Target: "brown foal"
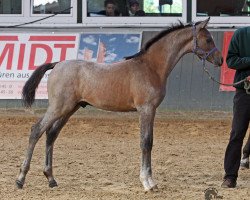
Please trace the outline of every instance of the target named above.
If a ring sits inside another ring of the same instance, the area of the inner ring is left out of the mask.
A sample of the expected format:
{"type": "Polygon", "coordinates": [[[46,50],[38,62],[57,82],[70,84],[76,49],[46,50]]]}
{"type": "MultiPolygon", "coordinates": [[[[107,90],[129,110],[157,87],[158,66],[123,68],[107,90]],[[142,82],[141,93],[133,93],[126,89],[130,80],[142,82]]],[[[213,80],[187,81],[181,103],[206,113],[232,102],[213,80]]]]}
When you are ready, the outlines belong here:
{"type": "Polygon", "coordinates": [[[153,142],[153,128],[156,109],[165,97],[167,78],[174,67],[181,57],[188,53],[194,53],[203,60],[206,60],[218,66],[222,65],[223,59],[221,53],[216,47],[210,33],[206,28],[208,20],[186,25],[180,24],[171,27],[161,32],[149,41],[140,52],[118,63],[108,64],[101,64],[79,60],[61,61],[63,62],[45,64],[36,69],[23,88],[23,99],[26,106],[30,108],[35,98],[35,92],[45,72],[52,69],[48,81],[48,93],[49,105],[44,116],[32,127],[26,156],[21,168],[16,184],[18,188],[22,188],[24,184],[26,175],[29,170],[33,151],[37,142],[44,132],[46,132],[46,156],[44,173],[48,180],[50,187],[57,186],[52,170],[53,145],[60,131],[73,113],[81,107],[89,105],[105,110],[126,112],[131,111],[138,111],[140,116],[140,129],[141,139],[140,143],[142,154],[140,174],[140,180],[145,190],[148,191],[158,187],[152,176],[151,159],[151,153],[153,142]]]}

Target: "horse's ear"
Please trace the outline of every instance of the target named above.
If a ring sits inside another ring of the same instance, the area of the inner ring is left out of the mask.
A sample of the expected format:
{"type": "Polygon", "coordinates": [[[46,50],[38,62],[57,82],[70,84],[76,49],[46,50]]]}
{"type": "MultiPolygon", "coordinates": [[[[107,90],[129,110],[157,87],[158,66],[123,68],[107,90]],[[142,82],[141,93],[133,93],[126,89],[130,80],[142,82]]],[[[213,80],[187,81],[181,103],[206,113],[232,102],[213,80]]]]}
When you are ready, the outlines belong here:
{"type": "Polygon", "coordinates": [[[209,22],[210,18],[209,16],[209,18],[205,20],[200,22],[201,23],[198,23],[196,27],[197,27],[197,30],[199,30],[206,27],[209,22]]]}

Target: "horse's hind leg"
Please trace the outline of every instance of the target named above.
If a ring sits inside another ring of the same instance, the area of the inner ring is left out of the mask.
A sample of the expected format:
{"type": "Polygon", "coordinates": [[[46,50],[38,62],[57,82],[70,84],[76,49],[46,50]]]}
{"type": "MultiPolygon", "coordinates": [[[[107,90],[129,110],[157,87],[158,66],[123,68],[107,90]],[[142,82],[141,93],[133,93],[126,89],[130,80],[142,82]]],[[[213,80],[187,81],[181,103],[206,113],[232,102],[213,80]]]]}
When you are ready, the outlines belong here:
{"type": "Polygon", "coordinates": [[[249,134],[248,139],[243,149],[243,156],[241,160],[240,167],[242,169],[249,169],[249,163],[250,147],[250,136],[249,134]]]}
{"type": "Polygon", "coordinates": [[[65,123],[63,119],[58,119],[53,125],[46,133],[46,156],[45,161],[44,174],[47,178],[49,182],[49,187],[53,187],[57,186],[57,182],[55,180],[53,176],[52,163],[53,155],[53,151],[54,143],[57,138],[59,134],[61,129],[62,129],[66,122],[65,123]]]}
{"type": "Polygon", "coordinates": [[[77,106],[74,110],[67,115],[57,120],[46,133],[47,138],[46,141],[46,156],[45,163],[44,174],[47,178],[49,183],[49,187],[52,187],[50,188],[57,186],[57,183],[54,178],[53,173],[52,163],[53,161],[53,153],[54,143],[58,136],[60,132],[63,127],[67,122],[70,117],[75,111],[79,109],[79,106],[77,106]]]}
{"type": "Polygon", "coordinates": [[[43,118],[40,120],[32,127],[31,132],[29,139],[28,149],[27,150],[26,157],[21,167],[20,172],[20,173],[16,182],[17,187],[21,189],[23,187],[25,180],[25,178],[29,170],[33,152],[36,144],[44,132],[49,129],[52,125],[60,116],[60,114],[59,113],[52,110],[48,109],[43,118]]]}

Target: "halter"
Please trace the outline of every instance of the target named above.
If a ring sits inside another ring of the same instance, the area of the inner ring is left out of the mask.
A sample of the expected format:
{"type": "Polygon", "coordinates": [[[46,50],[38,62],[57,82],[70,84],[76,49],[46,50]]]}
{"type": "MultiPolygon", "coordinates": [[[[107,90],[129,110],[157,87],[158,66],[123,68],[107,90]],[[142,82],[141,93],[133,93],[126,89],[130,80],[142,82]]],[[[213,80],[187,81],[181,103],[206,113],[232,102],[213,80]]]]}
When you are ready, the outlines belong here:
{"type": "Polygon", "coordinates": [[[194,53],[200,57],[203,63],[205,63],[205,61],[207,58],[209,56],[214,53],[214,52],[218,50],[216,46],[208,52],[205,51],[198,46],[197,39],[197,33],[195,23],[192,23],[193,40],[194,42],[193,53],[194,53]]]}
{"type": "Polygon", "coordinates": [[[239,81],[232,84],[228,84],[222,83],[221,82],[216,80],[209,72],[206,67],[205,62],[208,56],[209,56],[215,52],[217,50],[218,50],[216,46],[208,52],[205,51],[198,46],[197,41],[197,33],[195,23],[192,23],[192,28],[193,36],[194,46],[192,52],[200,57],[201,60],[203,65],[203,69],[207,74],[209,78],[210,79],[215,82],[221,85],[228,86],[234,86],[234,87],[242,83],[244,83],[244,89],[245,89],[247,94],[250,94],[250,83],[247,79],[247,78],[244,79],[239,81]]]}

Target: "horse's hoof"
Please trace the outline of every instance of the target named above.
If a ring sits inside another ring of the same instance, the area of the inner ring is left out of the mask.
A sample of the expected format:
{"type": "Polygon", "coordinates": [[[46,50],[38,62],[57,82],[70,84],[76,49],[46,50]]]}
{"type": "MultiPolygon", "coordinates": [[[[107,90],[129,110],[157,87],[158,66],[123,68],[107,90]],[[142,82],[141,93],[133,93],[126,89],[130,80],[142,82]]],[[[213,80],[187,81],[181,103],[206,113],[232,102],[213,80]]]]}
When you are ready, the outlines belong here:
{"type": "Polygon", "coordinates": [[[154,193],[154,192],[153,188],[149,188],[151,189],[146,189],[144,190],[145,194],[150,193],[154,193]]]}
{"type": "Polygon", "coordinates": [[[247,159],[242,159],[240,163],[240,169],[242,170],[249,169],[249,160],[247,159]]]}
{"type": "Polygon", "coordinates": [[[49,182],[49,187],[52,188],[53,188],[58,186],[56,181],[54,180],[49,182]]]}
{"type": "Polygon", "coordinates": [[[18,189],[22,189],[23,187],[23,183],[18,180],[16,180],[16,185],[18,189]]]}
{"type": "Polygon", "coordinates": [[[241,171],[242,170],[246,170],[250,168],[245,166],[244,166],[240,166],[241,171]]]}
{"type": "Polygon", "coordinates": [[[158,191],[159,189],[157,185],[157,184],[152,187],[152,188],[154,191],[158,191]]]}
{"type": "Polygon", "coordinates": [[[140,180],[144,188],[145,193],[152,192],[156,191],[156,192],[158,191],[158,187],[154,180],[151,178],[153,177],[143,178],[140,177],[140,180]]]}
{"type": "Polygon", "coordinates": [[[157,185],[153,186],[155,187],[145,189],[145,191],[144,189],[145,193],[152,193],[160,191],[159,190],[157,185]]]}
{"type": "Polygon", "coordinates": [[[149,177],[148,181],[151,189],[154,190],[158,190],[157,182],[156,184],[155,181],[151,178],[153,177],[149,177]]]}

